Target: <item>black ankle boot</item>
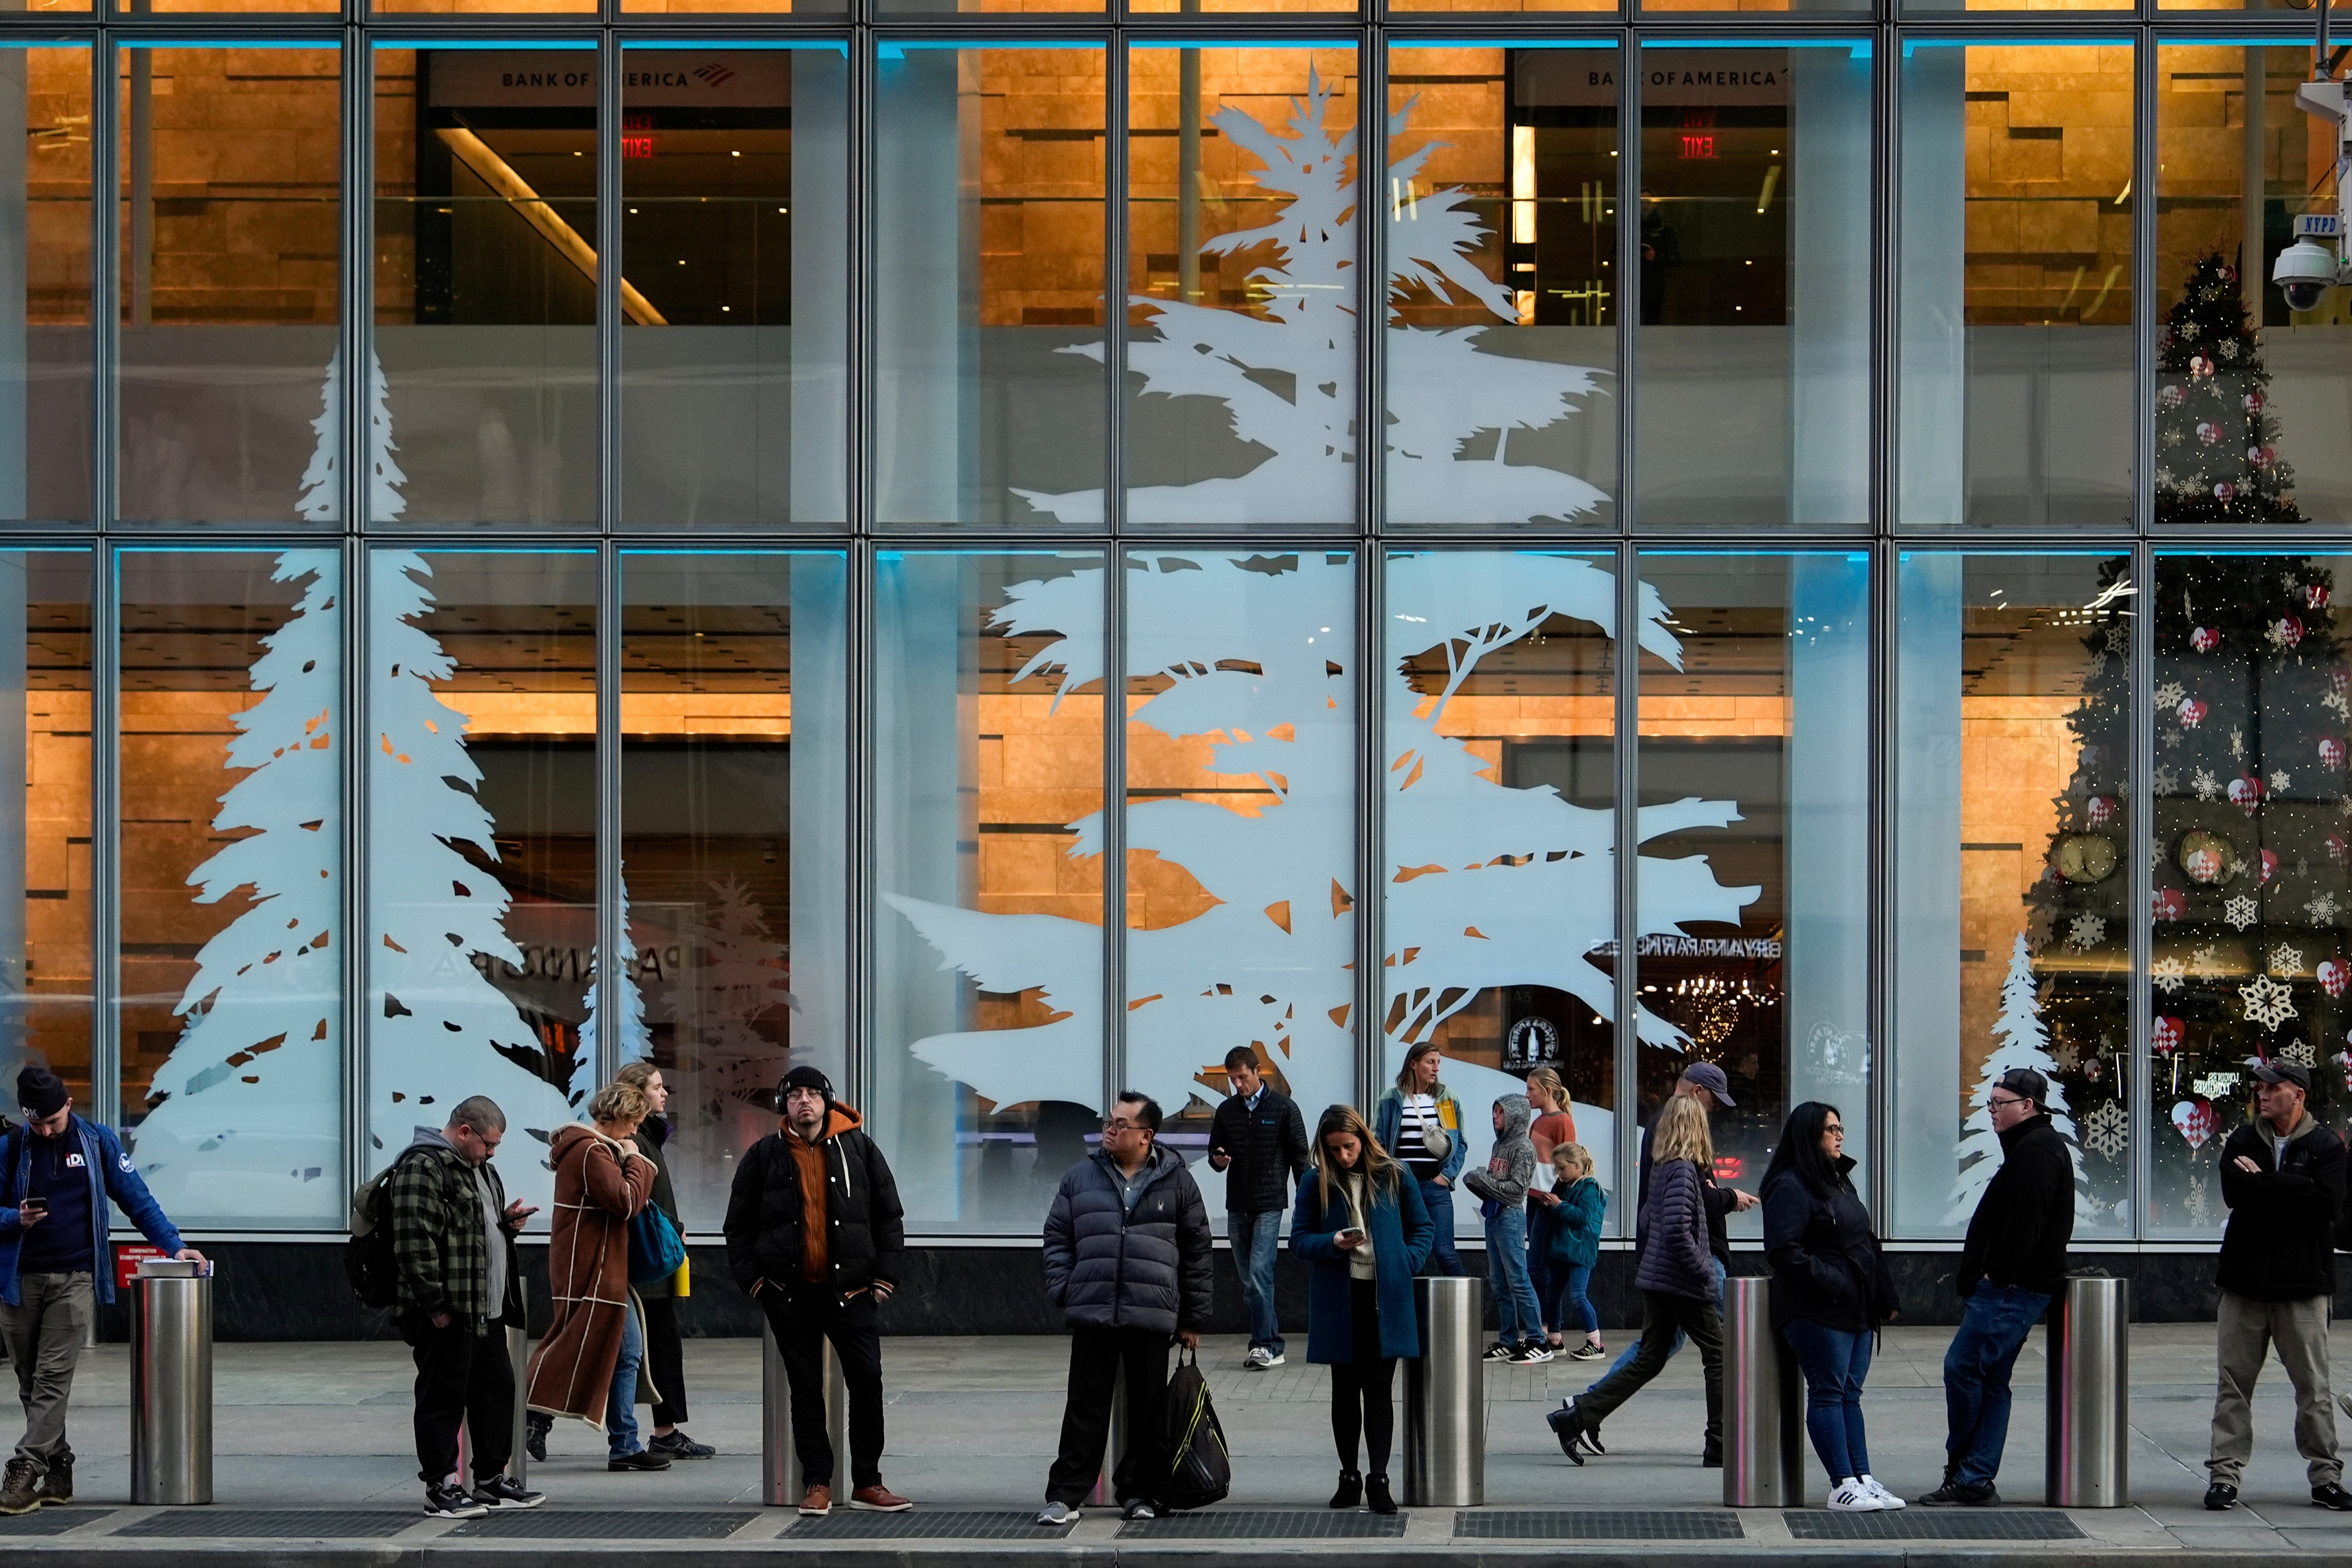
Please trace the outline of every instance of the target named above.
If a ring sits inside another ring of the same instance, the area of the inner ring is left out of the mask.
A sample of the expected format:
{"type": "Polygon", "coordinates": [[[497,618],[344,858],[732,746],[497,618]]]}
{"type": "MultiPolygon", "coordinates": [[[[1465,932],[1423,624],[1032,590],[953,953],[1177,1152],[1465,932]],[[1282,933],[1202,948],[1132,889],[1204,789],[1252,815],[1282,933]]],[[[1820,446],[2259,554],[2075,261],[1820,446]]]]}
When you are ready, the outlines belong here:
{"type": "Polygon", "coordinates": [[[1362,1477],[1355,1469],[1342,1469],[1339,1473],[1338,1487],[1328,1504],[1331,1509],[1350,1509],[1359,1505],[1363,1494],[1362,1477]]]}
{"type": "Polygon", "coordinates": [[[1397,1505],[1391,1492],[1389,1479],[1385,1474],[1376,1473],[1365,1478],[1364,1488],[1367,1502],[1371,1512],[1377,1514],[1393,1514],[1398,1511],[1397,1505]]]}

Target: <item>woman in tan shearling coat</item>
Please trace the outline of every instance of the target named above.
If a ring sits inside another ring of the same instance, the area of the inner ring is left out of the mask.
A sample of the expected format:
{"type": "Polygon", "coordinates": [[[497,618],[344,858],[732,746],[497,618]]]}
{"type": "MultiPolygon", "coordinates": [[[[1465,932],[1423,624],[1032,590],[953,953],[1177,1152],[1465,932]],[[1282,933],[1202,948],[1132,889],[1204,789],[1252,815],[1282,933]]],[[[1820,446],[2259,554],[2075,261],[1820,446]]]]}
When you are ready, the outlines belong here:
{"type": "Polygon", "coordinates": [[[587,1106],[594,1126],[568,1125],[556,1131],[550,1144],[555,1177],[549,1265],[554,1317],[529,1363],[527,1402],[535,1417],[573,1416],[604,1429],[607,1435],[610,1469],[665,1469],[669,1460],[642,1450],[633,1408],[644,1349],[628,1282],[630,1219],[646,1205],[656,1169],[636,1148],[632,1137],[651,1108],[642,1088],[617,1081],[600,1089],[587,1106]]]}

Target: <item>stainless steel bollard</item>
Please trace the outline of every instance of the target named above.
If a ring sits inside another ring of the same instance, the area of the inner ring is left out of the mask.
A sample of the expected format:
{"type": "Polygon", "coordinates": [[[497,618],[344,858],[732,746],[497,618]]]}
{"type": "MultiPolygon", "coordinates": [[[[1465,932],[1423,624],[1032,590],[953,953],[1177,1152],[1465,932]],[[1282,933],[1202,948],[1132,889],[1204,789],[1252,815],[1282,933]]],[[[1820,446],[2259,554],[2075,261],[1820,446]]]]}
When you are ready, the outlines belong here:
{"type": "Polygon", "coordinates": [[[209,1264],[148,1258],[141,1262],[131,1286],[131,1501],[142,1505],[202,1505],[213,1501],[213,1385],[212,1284],[209,1264]]]}
{"type": "Polygon", "coordinates": [[[506,1331],[507,1347],[511,1365],[514,1388],[511,1420],[510,1458],[506,1471],[517,1486],[527,1485],[529,1461],[528,1444],[528,1364],[530,1343],[527,1327],[509,1326],[506,1331]]]}
{"type": "Polygon", "coordinates": [[[1461,1508],[1483,1506],[1485,1425],[1484,1363],[1484,1281],[1466,1278],[1423,1278],[1413,1282],[1420,1336],[1420,1356],[1407,1364],[1403,1440],[1405,1503],[1411,1507],[1461,1508]]]}
{"type": "Polygon", "coordinates": [[[1742,1276],[1726,1279],[1725,1300],[1723,1394],[1724,1504],[1735,1508],[1803,1508],[1806,1452],[1801,1416],[1802,1386],[1792,1355],[1770,1322],[1770,1278],[1742,1276]]]}
{"type": "Polygon", "coordinates": [[[2065,1508],[2122,1508],[2129,1505],[2129,1282],[2116,1278],[2068,1279],[2057,1300],[2047,1336],[2048,1381],[2045,1474],[2047,1504],[2065,1508]]]}
{"type": "MultiPolygon", "coordinates": [[[[793,1435],[792,1397],[788,1374],[771,1324],[763,1323],[762,1399],[762,1473],[764,1500],[771,1506],[797,1506],[805,1489],[803,1472],[793,1435]]],[[[826,1341],[822,1354],[827,1433],[835,1454],[834,1496],[845,1501],[849,1477],[848,1405],[845,1384],[834,1347],[826,1341]]]]}

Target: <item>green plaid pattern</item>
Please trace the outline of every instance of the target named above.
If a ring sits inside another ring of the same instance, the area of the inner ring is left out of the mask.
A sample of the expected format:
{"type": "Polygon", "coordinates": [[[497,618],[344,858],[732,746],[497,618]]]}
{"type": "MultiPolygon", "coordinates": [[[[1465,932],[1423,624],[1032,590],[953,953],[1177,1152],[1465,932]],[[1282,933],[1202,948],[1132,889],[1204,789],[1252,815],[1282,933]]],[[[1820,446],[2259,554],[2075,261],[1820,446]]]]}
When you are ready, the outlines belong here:
{"type": "Polygon", "coordinates": [[[481,1205],[474,1186],[472,1168],[453,1152],[428,1147],[409,1152],[397,1163],[386,1188],[397,1264],[399,1310],[446,1314],[476,1323],[499,1315],[502,1305],[488,1301],[488,1263],[481,1205]]]}

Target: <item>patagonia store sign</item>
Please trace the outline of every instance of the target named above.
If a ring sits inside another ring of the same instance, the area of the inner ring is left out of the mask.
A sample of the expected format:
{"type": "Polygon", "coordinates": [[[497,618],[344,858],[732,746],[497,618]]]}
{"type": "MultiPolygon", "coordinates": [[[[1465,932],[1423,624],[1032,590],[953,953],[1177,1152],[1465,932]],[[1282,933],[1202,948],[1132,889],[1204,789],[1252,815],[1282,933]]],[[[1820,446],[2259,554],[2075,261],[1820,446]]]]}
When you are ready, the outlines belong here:
{"type": "MultiPolygon", "coordinates": [[[[1705,106],[1784,105],[1790,100],[1790,53],[1783,49],[1650,49],[1643,55],[1639,91],[1642,106],[1705,106]]],[[[1618,72],[1622,62],[1612,52],[1572,49],[1533,49],[1517,52],[1514,101],[1521,107],[1613,106],[1619,101],[1618,72]]]]}
{"type": "MultiPolygon", "coordinates": [[[[548,106],[594,107],[597,90],[597,58],[592,51],[503,51],[445,50],[431,55],[429,100],[436,107],[476,109],[548,106]]],[[[717,107],[774,108],[790,101],[790,50],[756,50],[733,52],[636,51],[628,56],[623,83],[624,104],[630,109],[717,107]]]]}

